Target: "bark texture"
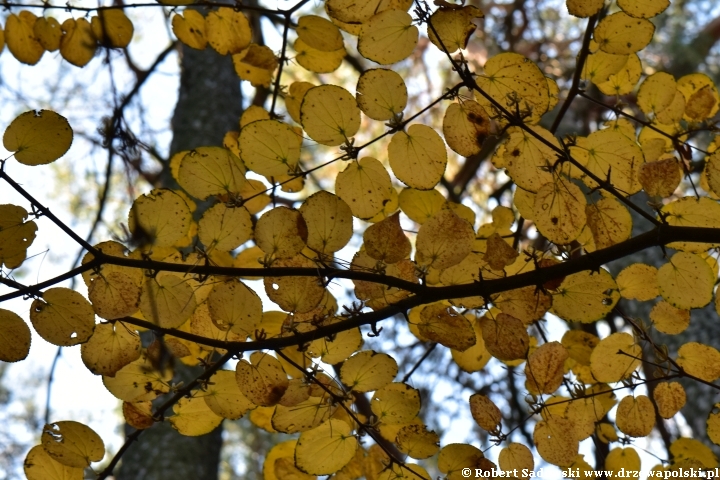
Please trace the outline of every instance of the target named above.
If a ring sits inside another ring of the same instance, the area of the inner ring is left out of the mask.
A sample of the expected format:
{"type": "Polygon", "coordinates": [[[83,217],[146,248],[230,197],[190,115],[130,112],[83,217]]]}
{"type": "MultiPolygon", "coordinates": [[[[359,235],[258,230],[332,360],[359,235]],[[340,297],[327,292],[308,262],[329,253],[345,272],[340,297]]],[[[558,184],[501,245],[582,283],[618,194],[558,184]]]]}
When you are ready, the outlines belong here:
{"type": "MultiPolygon", "coordinates": [[[[242,101],[239,79],[235,73],[230,56],[224,58],[208,48],[201,52],[183,46],[180,52],[181,60],[181,75],[178,101],[172,120],[173,137],[170,154],[203,146],[221,146],[223,137],[228,130],[238,130],[238,120],[242,110],[242,101]]],[[[156,425],[141,435],[138,442],[129,449],[124,457],[117,475],[117,480],[217,480],[222,442],[222,428],[218,428],[209,434],[198,437],[188,437],[178,434],[169,423],[165,422],[156,425]]],[[[174,381],[188,382],[202,371],[197,368],[188,368],[176,361],[174,381]]],[[[178,188],[166,165],[158,187],[178,188]]],[[[126,426],[126,433],[133,430],[126,426]]]]}

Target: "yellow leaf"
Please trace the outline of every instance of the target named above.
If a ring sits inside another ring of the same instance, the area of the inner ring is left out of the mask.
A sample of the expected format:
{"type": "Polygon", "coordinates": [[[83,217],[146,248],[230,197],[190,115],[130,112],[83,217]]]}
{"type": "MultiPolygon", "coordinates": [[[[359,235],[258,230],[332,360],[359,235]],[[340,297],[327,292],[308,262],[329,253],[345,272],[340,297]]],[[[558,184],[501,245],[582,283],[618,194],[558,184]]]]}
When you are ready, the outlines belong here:
{"type": "Polygon", "coordinates": [[[534,205],[536,197],[536,193],[531,192],[518,187],[515,190],[513,197],[513,204],[521,216],[527,220],[534,220],[534,205]]]}
{"type": "Polygon", "coordinates": [[[390,9],[394,9],[407,11],[412,4],[412,0],[328,0],[326,3],[326,9],[329,15],[335,20],[346,23],[363,23],[377,13],[390,9]]]}
{"type": "Polygon", "coordinates": [[[133,401],[152,400],[162,394],[166,393],[170,390],[169,382],[172,378],[172,372],[167,371],[162,374],[154,369],[145,356],[142,357],[128,364],[115,373],[115,377],[103,376],[103,383],[110,393],[121,400],[130,402],[133,401]]]}
{"type": "Polygon", "coordinates": [[[535,426],[533,435],[533,439],[539,454],[548,463],[562,467],[570,466],[578,453],[579,443],[575,436],[573,422],[563,418],[555,416],[545,421],[538,422],[535,426]]]}
{"type": "Polygon", "coordinates": [[[485,344],[485,348],[495,357],[499,359],[508,361],[525,358],[528,352],[529,344],[529,338],[526,327],[519,319],[503,313],[501,313],[494,318],[488,315],[484,316],[480,323],[482,330],[482,336],[485,344]]]}
{"type": "Polygon", "coordinates": [[[363,57],[383,65],[389,65],[405,59],[413,52],[418,40],[419,31],[417,27],[412,24],[412,17],[406,12],[402,10],[387,10],[376,14],[363,24],[363,28],[358,40],[358,51],[363,57]]]}
{"type": "Polygon", "coordinates": [[[529,286],[504,292],[493,299],[495,306],[505,313],[521,320],[526,326],[536,320],[540,319],[548,310],[553,302],[553,297],[534,286],[529,286]]]}
{"type": "Polygon", "coordinates": [[[90,466],[91,462],[97,462],[103,459],[105,452],[104,443],[95,431],[81,423],[73,421],[62,421],[44,425],[41,439],[42,447],[53,459],[66,466],[78,468],[85,468],[90,466]]]}
{"type": "Polygon", "coordinates": [[[708,382],[713,382],[720,377],[720,352],[713,347],[695,342],[688,342],[681,346],[678,350],[677,364],[688,374],[699,378],[708,382]]]}
{"type": "Polygon", "coordinates": [[[357,353],[344,362],[339,374],[342,382],[354,391],[361,392],[367,392],[377,390],[389,384],[394,379],[397,374],[398,370],[397,364],[393,358],[383,353],[378,353],[370,350],[357,353]]]}
{"type": "MultiPolygon", "coordinates": [[[[609,178],[611,184],[623,192],[630,194],[638,192],[642,187],[638,179],[638,172],[644,161],[642,150],[635,142],[620,132],[608,129],[594,132],[585,139],[579,139],[576,146],[570,148],[572,156],[598,177],[602,179],[609,178]]],[[[583,175],[581,179],[590,187],[598,186],[593,180],[583,175]]]]}
{"type": "Polygon", "coordinates": [[[655,403],[657,407],[658,413],[663,419],[669,419],[682,409],[686,402],[686,394],[684,389],[680,383],[676,382],[662,382],[657,384],[655,388],[652,392],[655,403]]]}
{"type": "Polygon", "coordinates": [[[567,8],[569,14],[582,18],[587,18],[597,13],[604,5],[604,0],[567,0],[567,8]]]}
{"type": "Polygon", "coordinates": [[[138,197],[134,202],[129,214],[128,225],[131,232],[138,238],[157,247],[170,247],[187,235],[192,221],[192,215],[185,201],[173,191],[168,189],[155,189],[149,193],[138,197]]]}
{"type": "Polygon", "coordinates": [[[329,421],[314,429],[302,433],[298,440],[295,453],[295,461],[298,468],[307,473],[318,475],[328,475],[336,472],[346,465],[354,456],[358,446],[357,440],[352,433],[352,427],[342,420],[330,419],[329,421]]]}
{"type": "Polygon", "coordinates": [[[81,467],[73,467],[62,464],[56,460],[46,452],[42,445],[36,445],[30,450],[25,458],[24,465],[24,472],[28,480],[82,480],[84,477],[84,469],[81,467]]]}
{"type": "Polygon", "coordinates": [[[571,421],[575,424],[575,430],[576,438],[581,441],[589,437],[595,432],[596,423],[600,421],[608,411],[603,408],[601,403],[592,397],[588,398],[574,399],[567,404],[567,408],[564,417],[571,421]]]}
{"type": "Polygon", "coordinates": [[[449,53],[453,53],[459,49],[465,49],[472,34],[477,27],[472,20],[485,17],[482,11],[476,7],[467,5],[461,8],[448,9],[444,8],[440,8],[433,13],[430,18],[430,24],[433,27],[428,26],[428,36],[431,42],[441,50],[445,50],[449,53]]]}
{"type": "MultiPolygon", "coordinates": [[[[356,328],[336,334],[331,340],[327,337],[313,341],[307,351],[314,357],[321,357],[322,361],[330,365],[334,365],[344,361],[353,353],[359,349],[363,342],[362,336],[360,330],[356,328]]],[[[330,323],[332,324],[341,321],[338,317],[330,323]]]]}
{"type": "Polygon", "coordinates": [[[86,367],[94,374],[112,377],[123,367],[139,358],[141,351],[140,337],[136,331],[131,329],[125,324],[121,322],[97,324],[91,338],[81,346],[81,358],[86,367]]]}
{"type": "Polygon", "coordinates": [[[389,120],[402,112],[406,106],[408,98],[407,88],[401,76],[392,70],[378,68],[366,70],[359,78],[356,89],[356,97],[359,108],[370,118],[381,121],[389,120]]]}
{"type": "Polygon", "coordinates": [[[555,392],[562,383],[564,372],[564,364],[568,357],[568,353],[561,343],[554,341],[542,345],[529,355],[525,368],[526,382],[526,386],[531,393],[536,394],[551,394],[555,392]]]}
{"type": "Polygon", "coordinates": [[[590,333],[579,330],[568,330],[563,336],[561,342],[568,352],[570,358],[583,365],[590,365],[591,352],[600,341],[598,337],[590,333]]]}
{"type": "Polygon", "coordinates": [[[247,48],[250,44],[252,36],[252,31],[248,20],[242,11],[236,11],[232,8],[228,7],[220,7],[218,10],[209,12],[205,21],[206,38],[209,44],[221,55],[236,54],[247,48]]]}
{"type": "Polygon", "coordinates": [[[0,361],[5,362],[17,362],[25,359],[29,352],[31,341],[31,333],[26,323],[16,314],[10,310],[0,309],[0,361]]]}
{"type": "Polygon", "coordinates": [[[616,423],[619,430],[629,436],[634,437],[643,437],[649,435],[655,424],[655,409],[650,399],[644,395],[640,395],[636,397],[628,396],[622,399],[618,406],[616,414],[616,423]]]}
{"type": "Polygon", "coordinates": [[[119,271],[111,271],[106,274],[100,275],[93,279],[88,289],[88,297],[96,314],[101,317],[110,320],[131,315],[138,311],[141,293],[141,288],[135,280],[123,272],[119,271]]]}
{"type": "Polygon", "coordinates": [[[254,86],[269,87],[273,78],[273,74],[278,65],[278,60],[273,51],[268,46],[252,43],[248,47],[233,55],[232,56],[234,67],[237,74],[242,80],[247,80],[254,86]]]}
{"type": "Polygon", "coordinates": [[[470,373],[482,370],[492,357],[492,356],[485,346],[482,332],[478,321],[471,321],[475,335],[475,344],[471,347],[461,352],[457,350],[451,349],[453,361],[463,370],[470,373]]]}
{"type": "MultiPolygon", "coordinates": [[[[557,155],[555,151],[533,136],[529,134],[524,130],[517,127],[510,127],[508,141],[504,144],[503,165],[519,187],[532,192],[536,192],[544,185],[553,181],[552,169],[557,160],[557,155]]],[[[557,148],[561,148],[560,143],[550,132],[539,126],[531,126],[532,130],[557,148]]]]}
{"type": "MultiPolygon", "coordinates": [[[[306,313],[315,308],[323,298],[325,290],[323,286],[319,283],[319,279],[314,277],[296,277],[287,276],[283,277],[264,277],[265,291],[269,298],[287,312],[306,313]]],[[[317,268],[315,263],[301,255],[290,258],[277,260],[273,265],[279,267],[292,267],[317,268]]]]}
{"type": "Polygon", "coordinates": [[[205,49],[207,45],[206,28],[206,21],[202,14],[196,10],[186,9],[180,14],[174,15],[172,21],[172,28],[173,32],[182,43],[194,49],[199,50],[205,49]]]}
{"type": "Polygon", "coordinates": [[[558,289],[558,293],[553,296],[553,310],[560,317],[569,321],[579,321],[585,323],[589,323],[604,317],[614,306],[620,298],[616,283],[610,274],[605,269],[601,269],[596,273],[585,271],[567,276],[558,289]]]}
{"type": "Polygon", "coordinates": [[[33,27],[34,36],[44,49],[50,51],[55,51],[59,49],[62,35],[61,27],[58,21],[52,17],[41,17],[36,20],[33,27]]]}
{"type": "Polygon", "coordinates": [[[197,397],[185,397],[179,400],[173,407],[174,415],[168,418],[169,423],[181,434],[188,436],[198,436],[206,434],[212,431],[222,423],[223,418],[213,412],[203,398],[197,397]]]}
{"type": "Polygon", "coordinates": [[[325,18],[314,15],[306,15],[301,17],[297,20],[298,25],[296,29],[299,38],[306,44],[312,48],[325,52],[331,52],[343,48],[344,44],[342,36],[338,28],[331,22],[325,18]]]}
{"type": "Polygon", "coordinates": [[[209,313],[213,323],[222,330],[228,330],[239,335],[244,338],[254,333],[262,318],[262,302],[256,293],[240,281],[232,280],[216,284],[207,299],[209,313]]]}
{"type": "MultiPolygon", "coordinates": [[[[720,413],[713,413],[711,412],[708,417],[706,424],[706,430],[709,438],[712,442],[716,444],[720,444],[720,413]]],[[[660,409],[660,407],[657,408],[660,409]]]]}
{"type": "Polygon", "coordinates": [[[587,224],[592,232],[596,249],[603,249],[622,242],[630,238],[632,230],[632,219],[630,214],[626,207],[613,197],[604,197],[594,204],[588,205],[586,207],[587,224]]]}
{"type": "Polygon", "coordinates": [[[267,255],[271,255],[277,258],[289,258],[295,256],[305,247],[308,236],[308,229],[305,221],[300,211],[286,207],[280,206],[268,211],[258,220],[255,231],[255,240],[257,244],[267,255]]]}
{"type": "Polygon", "coordinates": [[[590,359],[590,363],[592,374],[599,382],[610,383],[617,382],[629,377],[641,363],[642,348],[635,341],[631,335],[627,333],[614,333],[609,336],[601,340],[593,350],[590,359]]]}
{"type": "Polygon", "coordinates": [[[640,457],[634,448],[630,447],[624,448],[618,447],[611,450],[605,459],[605,467],[606,471],[613,472],[612,477],[621,476],[630,473],[639,472],[641,465],[640,457]]]}
{"type": "Polygon", "coordinates": [[[91,24],[84,18],[73,19],[69,18],[62,23],[61,27],[64,33],[61,40],[60,51],[62,57],[70,63],[78,67],[84,67],[94,56],[96,51],[97,45],[92,29],[91,24]]]}
{"type": "Polygon", "coordinates": [[[690,325],[690,311],[685,309],[680,309],[675,307],[664,301],[660,301],[652,309],[649,316],[655,328],[660,332],[671,335],[675,335],[683,332],[690,325]]]}
{"type": "Polygon", "coordinates": [[[341,87],[333,85],[321,85],[310,89],[306,92],[301,105],[301,123],[305,131],[312,139],[321,144],[331,146],[337,146],[345,143],[356,134],[360,126],[360,111],[354,98],[348,91],[341,87]]]}
{"type": "MultiPolygon", "coordinates": [[[[549,94],[547,81],[539,68],[532,62],[520,54],[512,53],[502,53],[489,59],[484,65],[484,75],[477,76],[476,81],[479,87],[502,106],[514,112],[516,108],[523,110],[528,110],[530,115],[525,121],[531,124],[537,123],[549,107],[549,94]]],[[[492,111],[493,107],[488,99],[476,92],[476,99],[486,110],[492,111]]]]}
{"type": "Polygon", "coordinates": [[[647,301],[655,298],[660,294],[657,279],[657,269],[652,266],[640,263],[635,263],[623,269],[618,275],[616,279],[620,294],[624,298],[631,300],[647,301]]]}
{"type": "Polygon", "coordinates": [[[52,111],[46,110],[28,111],[15,118],[5,131],[3,138],[4,147],[8,150],[14,152],[16,160],[23,164],[32,166],[52,163],[66,153],[72,144],[73,132],[67,120],[62,116],[52,111]]]}
{"type": "Polygon", "coordinates": [[[460,218],[451,210],[441,210],[421,226],[416,239],[416,261],[421,265],[428,265],[434,268],[441,270],[461,262],[471,251],[475,235],[472,226],[465,220],[460,218]]]}
{"type": "Polygon", "coordinates": [[[712,80],[707,75],[700,73],[694,73],[682,77],[678,80],[677,85],[678,90],[683,94],[685,101],[684,119],[693,122],[697,122],[705,120],[714,116],[720,107],[720,99],[717,89],[712,80]]]}
{"type": "Polygon", "coordinates": [[[399,195],[399,205],[402,211],[412,220],[419,224],[422,224],[442,210],[445,200],[441,193],[436,190],[419,190],[412,188],[404,188],[399,195]]]}
{"type": "Polygon", "coordinates": [[[564,178],[560,178],[555,181],[548,182],[538,189],[533,208],[534,219],[539,232],[552,242],[561,245],[568,244],[578,238],[586,223],[586,199],[579,187],[564,178]]]}
{"type": "Polygon", "coordinates": [[[617,96],[627,94],[631,92],[641,77],[642,71],[642,64],[637,54],[633,53],[628,55],[627,61],[618,72],[609,76],[607,81],[596,84],[599,90],[606,95],[613,95],[617,96]]]}
{"type": "Polygon", "coordinates": [[[351,163],[336,177],[335,190],[337,195],[346,202],[354,216],[363,219],[368,219],[381,212],[386,204],[390,201],[392,188],[390,177],[386,169],[377,159],[370,157],[365,157],[351,163]]]}
{"type": "Polygon", "coordinates": [[[400,224],[399,212],[371,226],[366,229],[363,236],[365,250],[370,257],[391,264],[403,259],[408,258],[411,250],[411,245],[409,240],[403,231],[400,224]]]}
{"type": "MultiPolygon", "coordinates": [[[[678,226],[716,228],[720,228],[720,204],[716,201],[710,198],[706,197],[695,198],[694,196],[687,196],[669,203],[662,207],[661,212],[669,225],[678,226]]],[[[674,242],[667,245],[668,247],[686,252],[699,253],[707,251],[708,249],[717,247],[719,244],[699,242],[674,242]]]]}
{"type": "Polygon", "coordinates": [[[447,474],[448,480],[459,480],[466,477],[462,474],[464,468],[476,468],[481,466],[480,462],[485,459],[484,455],[481,450],[471,445],[454,443],[444,446],[441,450],[438,456],[438,469],[443,473],[447,474]]]}
{"type": "Polygon", "coordinates": [[[465,316],[459,314],[451,307],[446,304],[440,303],[436,303],[424,307],[421,311],[421,321],[418,327],[420,334],[432,341],[437,342],[449,348],[462,352],[472,347],[476,341],[476,334],[471,324],[465,316]]]}
{"type": "Polygon", "coordinates": [[[418,413],[420,409],[420,396],[417,390],[403,383],[392,383],[380,389],[376,390],[371,400],[371,411],[375,414],[379,421],[388,424],[402,424],[410,422],[418,413]]]}
{"type": "Polygon", "coordinates": [[[138,401],[136,402],[123,402],[122,409],[124,418],[128,425],[139,430],[150,428],[155,422],[152,411],[152,402],[148,401],[138,401]]]}
{"type": "Polygon", "coordinates": [[[300,154],[300,149],[302,142],[302,137],[286,124],[275,120],[258,120],[247,125],[241,130],[239,141],[243,160],[249,169],[262,175],[279,177],[295,171],[300,154]]]}
{"type": "Polygon", "coordinates": [[[332,415],[336,412],[338,406],[332,404],[327,393],[323,396],[313,396],[291,407],[287,407],[279,403],[275,408],[272,418],[272,427],[278,431],[286,433],[296,433],[311,430],[327,420],[332,415]]]}
{"type": "Polygon", "coordinates": [[[242,392],[250,401],[259,406],[271,406],[277,404],[289,386],[289,382],[285,373],[277,359],[263,352],[254,352],[250,357],[251,363],[246,360],[239,361],[236,367],[236,378],[242,392]]]}
{"type": "Polygon", "coordinates": [[[522,444],[513,442],[509,444],[501,450],[498,459],[500,470],[507,471],[511,470],[521,472],[517,478],[524,479],[530,477],[524,473],[534,471],[534,461],[532,453],[528,447],[522,444]]]}
{"type": "Polygon", "coordinates": [[[639,107],[646,115],[652,112],[656,114],[668,108],[673,102],[677,91],[676,82],[673,76],[664,72],[657,72],[645,79],[638,90],[637,101],[639,107]]]}
{"type": "Polygon", "coordinates": [[[140,298],[140,311],[147,320],[163,328],[178,328],[188,320],[193,313],[197,305],[193,290],[186,278],[167,273],[161,273],[154,277],[148,277],[144,284],[140,298]]]}
{"type": "Polygon", "coordinates": [[[282,477],[277,477],[275,465],[278,460],[289,459],[294,463],[294,454],[297,442],[297,439],[293,439],[275,444],[268,452],[263,462],[263,480],[282,480],[282,477]]]}
{"type": "Polygon", "coordinates": [[[691,438],[678,438],[671,444],[669,449],[673,459],[677,463],[686,460],[694,460],[699,462],[700,466],[708,469],[712,469],[718,466],[718,460],[716,456],[710,448],[699,441],[691,438]]]}
{"type": "Polygon", "coordinates": [[[678,161],[674,158],[665,158],[665,159],[643,164],[639,170],[638,179],[646,192],[651,196],[669,197],[673,194],[679,185],[682,178],[682,171],[678,161]]]}
{"type": "Polygon", "coordinates": [[[466,157],[479,153],[484,142],[491,132],[491,119],[483,107],[472,99],[457,103],[452,103],[448,108],[443,119],[443,133],[448,146],[457,153],[466,157]]]}
{"type": "Polygon", "coordinates": [[[665,11],[670,4],[670,0],[618,0],[618,7],[631,16],[641,18],[648,18],[656,16],[665,11]]]}
{"type": "Polygon", "coordinates": [[[285,97],[285,102],[288,113],[293,120],[297,123],[300,123],[300,110],[303,99],[308,90],[314,87],[314,84],[307,82],[293,82],[288,89],[288,93],[285,97]]]}
{"type": "Polygon", "coordinates": [[[671,257],[670,261],[658,269],[658,280],[659,290],[664,299],[674,306],[681,309],[702,308],[712,300],[713,289],[716,277],[711,268],[703,258],[695,254],[684,252],[678,252],[671,257]]]}
{"type": "Polygon", "coordinates": [[[511,246],[497,233],[493,233],[487,240],[487,249],[484,254],[483,259],[489,266],[493,270],[502,271],[507,266],[512,264],[519,255],[515,249],[511,246]]]}
{"type": "Polygon", "coordinates": [[[339,49],[332,51],[323,51],[313,48],[305,43],[302,39],[298,38],[293,44],[293,48],[297,53],[295,60],[304,68],[312,72],[319,73],[329,73],[333,72],[339,68],[347,54],[343,45],[339,49]]]}
{"type": "Polygon", "coordinates": [[[245,183],[240,193],[243,199],[243,205],[248,212],[253,216],[263,210],[271,201],[270,196],[266,193],[268,190],[265,184],[259,180],[249,179],[245,183]]]}
{"type": "Polygon", "coordinates": [[[45,50],[36,37],[34,33],[34,26],[38,18],[29,11],[21,11],[18,15],[10,14],[7,18],[4,34],[8,48],[14,57],[21,62],[30,65],[35,65],[41,58],[45,50]]]}
{"type": "Polygon", "coordinates": [[[250,215],[245,207],[229,207],[222,203],[218,203],[206,211],[198,223],[198,238],[205,246],[207,251],[214,249],[225,251],[233,250],[243,244],[252,237],[252,223],[250,215]]]}
{"type": "Polygon", "coordinates": [[[30,316],[33,326],[40,336],[50,343],[60,346],[70,346],[86,342],[91,336],[95,327],[95,313],[89,302],[79,293],[66,288],[52,288],[42,293],[42,299],[34,300],[30,310],[30,316]]]}
{"type": "Polygon", "coordinates": [[[101,44],[111,48],[124,48],[128,46],[132,38],[134,31],[133,25],[122,9],[104,9],[98,11],[98,16],[91,18],[91,25],[94,36],[101,44]]]}
{"type": "Polygon", "coordinates": [[[204,399],[209,408],[216,414],[224,418],[236,420],[242,417],[248,411],[257,406],[243,395],[236,380],[234,372],[226,370],[219,370],[210,378],[204,399]]]}
{"type": "Polygon", "coordinates": [[[8,204],[0,205],[0,265],[4,264],[7,268],[12,269],[19,267],[25,260],[27,253],[27,249],[34,241],[37,229],[37,225],[34,221],[24,222],[28,215],[27,211],[23,208],[19,206],[8,204]]]}
{"type": "Polygon", "coordinates": [[[635,18],[631,17],[624,12],[617,12],[602,19],[595,28],[594,35],[594,39],[602,51],[613,54],[627,54],[634,53],[646,47],[652,39],[654,33],[655,27],[651,22],[643,18],[635,18]]]}
{"type": "Polygon", "coordinates": [[[325,191],[320,191],[308,197],[300,208],[301,213],[307,227],[307,247],[321,254],[329,255],[343,248],[348,243],[352,236],[353,218],[349,206],[339,197],[325,191]]]}
{"type": "Polygon", "coordinates": [[[398,448],[412,458],[419,459],[429,458],[439,451],[439,435],[433,431],[429,431],[425,425],[410,424],[401,428],[397,434],[396,441],[398,448]]]}
{"type": "MultiPolygon", "coordinates": [[[[628,55],[615,55],[599,50],[589,54],[585,63],[582,74],[583,79],[590,80],[593,84],[598,85],[606,83],[611,77],[619,73],[625,67],[628,62],[628,55]]],[[[578,0],[582,2],[585,0],[578,0]]]]}
{"type": "Polygon", "coordinates": [[[487,432],[492,433],[499,431],[502,419],[502,415],[498,407],[487,396],[480,394],[474,394],[469,398],[471,414],[480,427],[487,432]]]}

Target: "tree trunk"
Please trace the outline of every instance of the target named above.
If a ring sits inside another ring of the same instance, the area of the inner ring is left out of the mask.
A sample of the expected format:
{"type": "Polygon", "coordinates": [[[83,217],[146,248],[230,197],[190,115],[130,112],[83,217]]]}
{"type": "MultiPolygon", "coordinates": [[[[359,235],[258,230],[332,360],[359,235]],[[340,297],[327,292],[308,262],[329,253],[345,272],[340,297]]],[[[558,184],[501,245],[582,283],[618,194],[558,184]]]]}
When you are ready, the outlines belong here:
{"type": "MultiPolygon", "coordinates": [[[[242,110],[242,100],[239,79],[234,71],[230,56],[222,57],[209,48],[203,51],[197,51],[185,46],[181,48],[181,71],[179,97],[172,120],[173,136],[170,154],[203,146],[220,146],[226,131],[238,129],[238,120],[242,110]]],[[[209,434],[198,437],[187,437],[181,435],[165,422],[156,425],[141,435],[138,441],[125,454],[116,478],[120,480],[217,480],[222,443],[222,428],[218,428],[209,434]]],[[[198,368],[189,368],[176,361],[174,382],[182,381],[186,383],[194,378],[202,371],[198,368]]],[[[158,187],[178,188],[166,164],[158,187]]],[[[126,426],[126,433],[132,432],[131,428],[126,426]]]]}

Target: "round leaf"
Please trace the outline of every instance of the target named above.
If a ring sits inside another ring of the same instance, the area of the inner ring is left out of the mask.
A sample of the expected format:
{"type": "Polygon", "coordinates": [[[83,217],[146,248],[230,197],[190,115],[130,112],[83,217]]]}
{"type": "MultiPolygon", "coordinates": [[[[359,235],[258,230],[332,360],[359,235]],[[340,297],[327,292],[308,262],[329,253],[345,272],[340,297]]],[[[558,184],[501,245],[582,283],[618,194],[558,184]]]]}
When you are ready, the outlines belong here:
{"type": "Polygon", "coordinates": [[[303,99],[301,107],[301,124],[308,135],[317,142],[324,145],[335,146],[343,144],[356,134],[360,126],[360,112],[355,99],[348,91],[341,87],[333,85],[321,85],[308,90],[303,99]]]}
{"type": "Polygon", "coordinates": [[[394,135],[388,147],[388,156],[391,168],[398,179],[413,188],[424,190],[432,189],[441,179],[447,163],[447,154],[444,142],[433,128],[420,124],[414,124],[407,129],[407,133],[400,131],[394,135]]]}
{"type": "Polygon", "coordinates": [[[298,468],[307,473],[317,475],[328,475],[336,472],[346,465],[354,456],[358,446],[357,440],[352,433],[352,429],[344,420],[330,419],[329,421],[314,429],[301,434],[298,440],[295,455],[295,461],[298,468]]]}
{"type": "Polygon", "coordinates": [[[15,158],[21,163],[32,166],[52,163],[66,153],[70,147],[73,139],[73,132],[67,120],[62,116],[52,111],[46,110],[26,112],[15,118],[5,131],[3,138],[3,144],[6,149],[15,153],[15,158]]]}
{"type": "Polygon", "coordinates": [[[30,310],[30,317],[34,327],[38,334],[50,343],[60,346],[71,346],[87,341],[93,333],[95,326],[95,313],[90,303],[79,293],[66,288],[51,288],[43,293],[42,298],[34,300],[30,310]]]}
{"type": "Polygon", "coordinates": [[[7,362],[17,362],[25,359],[29,352],[31,341],[31,333],[29,328],[22,318],[13,312],[5,309],[0,309],[0,361],[7,362]]]}

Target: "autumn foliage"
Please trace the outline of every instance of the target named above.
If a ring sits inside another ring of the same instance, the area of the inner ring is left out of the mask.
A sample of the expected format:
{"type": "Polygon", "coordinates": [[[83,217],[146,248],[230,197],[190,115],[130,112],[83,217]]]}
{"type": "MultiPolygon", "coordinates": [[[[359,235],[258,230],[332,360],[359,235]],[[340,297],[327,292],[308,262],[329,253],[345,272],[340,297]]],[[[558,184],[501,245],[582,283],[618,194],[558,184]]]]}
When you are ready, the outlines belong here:
{"type": "MultiPolygon", "coordinates": [[[[58,347],[81,344],[83,362],[121,403],[125,420],[140,433],[160,421],[170,422],[180,435],[204,435],[226,420],[248,415],[259,428],[296,435],[266,452],[264,479],[333,477],[339,479],[432,478],[418,461],[435,456],[438,470],[449,479],[460,479],[462,468],[534,469],[533,451],[546,462],[572,471],[592,469],[578,449],[588,439],[612,445],[604,469],[640,470],[640,458],[631,444],[682,410],[687,397],[680,378],[718,387],[720,352],[698,337],[671,353],[655,338],[656,331],[675,336],[687,328],[692,310],[720,303],[714,291],[719,275],[716,248],[720,243],[720,136],[705,146],[692,142],[699,132],[712,132],[720,100],[714,81],[700,72],[677,78],[663,72],[644,74],[642,51],[652,40],[656,26],[649,20],[667,8],[669,1],[566,1],[569,13],[584,20],[586,31],[572,78],[551,78],[518,52],[498,53],[476,69],[463,54],[484,14],[478,7],[442,2],[326,0],[325,16],[296,14],[302,5],[272,12],[286,20],[281,53],[255,43],[243,5],[206,10],[174,8],[171,30],[185,46],[231,56],[239,78],[272,91],[268,108],[249,107],[221,145],[200,145],[172,156],[168,165],[180,189],[155,189],[137,197],[127,215],[129,237],[89,245],[12,178],[9,160],[2,162],[2,182],[24,195],[30,207],[0,204],[0,261],[7,272],[21,265],[44,216],[87,250],[79,267],[65,275],[36,285],[22,285],[5,275],[0,280],[17,290],[0,298],[28,297],[31,328],[58,347]],[[503,364],[524,377],[533,441],[517,436],[489,395],[474,393],[465,408],[495,447],[485,452],[468,444],[443,444],[418,414],[425,399],[409,379],[398,379],[398,362],[388,353],[363,349],[363,334],[382,335],[382,323],[400,317],[419,341],[450,349],[455,364],[468,373],[503,364]],[[445,176],[449,163],[479,154],[490,138],[498,141],[490,160],[510,181],[500,206],[453,201],[445,176]],[[423,35],[443,58],[455,86],[420,111],[409,111],[407,83],[390,66],[414,54],[423,35]],[[587,136],[555,134],[569,107],[592,90],[632,100],[632,104],[601,104],[609,120],[587,136]],[[351,49],[376,65],[358,75],[356,87],[286,81],[287,58],[293,53],[297,67],[318,73],[335,72],[351,49]],[[662,267],[634,263],[613,276],[606,264],[652,246],[664,257],[662,267]],[[156,359],[167,351],[180,362],[205,368],[192,383],[172,385],[172,372],[156,359]],[[330,191],[307,188],[305,178],[332,162],[345,162],[330,191]],[[619,300],[654,303],[649,318],[629,318],[618,306],[619,300]],[[594,322],[622,316],[625,326],[603,337],[594,322]],[[303,162],[303,148],[334,153],[331,162],[303,162]],[[88,295],[54,285],[78,274],[84,281],[88,295]],[[551,314],[568,322],[566,332],[546,332],[542,323],[551,314]],[[354,298],[335,298],[327,286],[333,282],[354,287],[354,298]],[[364,416],[355,406],[356,395],[370,395],[371,416],[364,416]],[[277,205],[275,194],[302,192],[302,200],[277,205]],[[154,330],[157,340],[143,348],[138,331],[154,330]],[[354,139],[378,128],[385,131],[362,144],[354,139]],[[692,175],[693,155],[703,158],[704,171],[692,175]],[[421,122],[429,111],[442,112],[442,122],[421,122]],[[649,226],[638,233],[632,226],[639,219],[649,226]],[[636,200],[643,190],[651,202],[636,200]]],[[[59,50],[63,59],[82,68],[101,48],[124,48],[131,40],[134,27],[121,8],[99,8],[90,17],[62,22],[13,8],[3,34],[10,53],[23,63],[35,64],[45,51],[59,50]]],[[[69,420],[46,425],[24,464],[28,479],[83,479],[83,469],[104,457],[103,441],[88,426],[69,420]]],[[[61,114],[45,110],[20,114],[6,129],[2,141],[18,163],[37,168],[61,158],[73,142],[73,128],[61,114]]],[[[670,447],[671,461],[655,470],[717,467],[710,443],[720,444],[720,414],[708,411],[708,439],[677,438],[670,447]]],[[[0,361],[21,362],[30,349],[30,328],[18,312],[0,308],[0,361]]],[[[121,458],[122,450],[97,477],[107,479],[121,458]]]]}

